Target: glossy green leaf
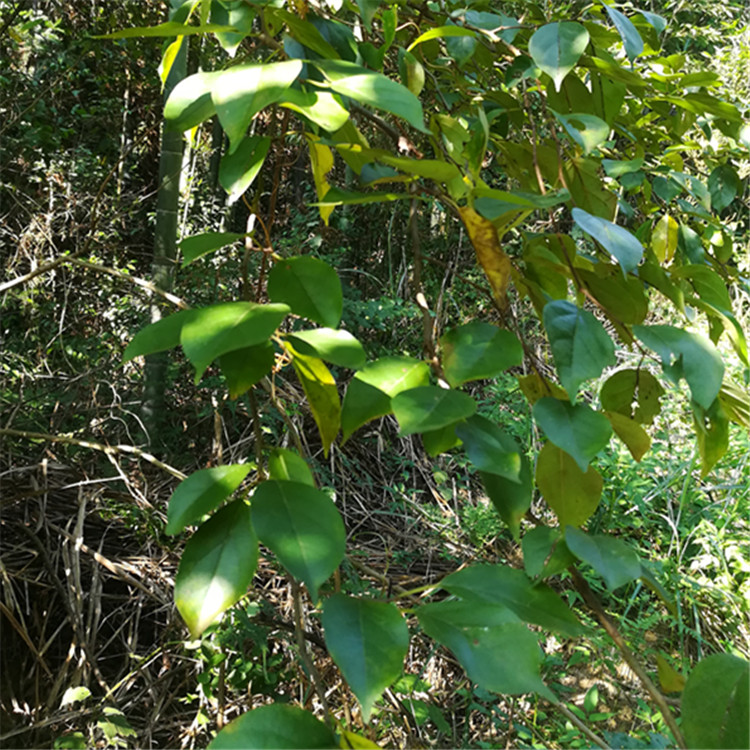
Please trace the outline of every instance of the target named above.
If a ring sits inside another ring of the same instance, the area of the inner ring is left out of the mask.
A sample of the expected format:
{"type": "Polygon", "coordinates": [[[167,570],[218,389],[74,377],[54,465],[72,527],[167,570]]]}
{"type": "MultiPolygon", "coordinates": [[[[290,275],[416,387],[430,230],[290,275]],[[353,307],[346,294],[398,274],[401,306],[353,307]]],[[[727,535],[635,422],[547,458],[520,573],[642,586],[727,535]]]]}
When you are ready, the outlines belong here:
{"type": "Polygon", "coordinates": [[[476,32],[460,26],[452,25],[443,25],[445,26],[434,27],[423,33],[414,40],[406,50],[410,52],[415,48],[424,42],[439,38],[471,37],[476,38],[476,32]]]}
{"type": "Polygon", "coordinates": [[[438,429],[452,423],[470,416],[476,412],[477,404],[469,395],[453,390],[449,390],[435,386],[423,386],[401,392],[392,399],[391,407],[399,423],[401,436],[438,429]]]}
{"type": "Polygon", "coordinates": [[[94,36],[95,39],[117,39],[163,37],[171,37],[206,34],[211,33],[225,33],[234,32],[238,30],[230,25],[216,24],[188,25],[173,21],[169,21],[150,27],[133,27],[120,30],[109,34],[94,36]]]}
{"type": "Polygon", "coordinates": [[[194,235],[183,239],[178,244],[183,256],[183,268],[197,259],[202,256],[226,246],[244,238],[244,234],[225,232],[205,232],[198,235],[194,235]]]}
{"type": "Polygon", "coordinates": [[[288,60],[274,63],[236,65],[218,73],[211,86],[211,97],[220,122],[230,141],[230,154],[237,149],[245,136],[249,125],[257,113],[280,99],[302,70],[302,62],[298,60],[288,60]]]}
{"type": "Polygon", "coordinates": [[[349,118],[349,112],[340,102],[338,98],[330,92],[324,91],[312,91],[304,92],[290,88],[284,94],[278,103],[282,106],[302,114],[315,124],[327,131],[334,132],[341,128],[349,118]]]}
{"type": "Polygon", "coordinates": [[[632,61],[644,51],[644,43],[638,31],[630,19],[617,9],[609,5],[604,5],[605,8],[611,20],[615,26],[622,40],[627,57],[632,61]]]}
{"type": "Polygon", "coordinates": [[[573,208],[572,213],[573,219],[580,228],[595,239],[606,250],[616,258],[624,273],[635,270],[643,256],[644,248],[638,239],[627,230],[605,219],[593,215],[579,208],[573,208]]]}
{"type": "Polygon", "coordinates": [[[291,575],[305,583],[313,599],[317,601],[318,589],[330,576],[342,561],[345,551],[346,532],[340,514],[332,500],[322,491],[303,483],[292,481],[270,480],[259,485],[252,498],[252,519],[255,530],[261,542],[271,549],[291,575]]]}
{"type": "Polygon", "coordinates": [[[741,188],[741,183],[736,171],[730,165],[726,164],[714,168],[710,174],[708,180],[708,187],[711,198],[711,205],[714,211],[719,213],[729,206],[737,196],[741,188]]]}
{"type": "Polygon", "coordinates": [[[567,569],[576,559],[568,549],[562,533],[559,529],[543,526],[537,526],[525,533],[522,543],[525,570],[528,576],[533,579],[540,579],[556,575],[567,569]]]}
{"type": "Polygon", "coordinates": [[[639,14],[643,16],[647,23],[653,27],[659,35],[666,29],[668,24],[666,19],[662,16],[656,13],[639,10],[639,14]]]}
{"type": "Polygon", "coordinates": [[[590,462],[608,443],[612,429],[606,417],[584,404],[574,404],[554,398],[546,397],[537,401],[533,407],[534,419],[553,443],[574,458],[582,473],[586,471],[590,462]]]}
{"type": "Polygon", "coordinates": [[[346,61],[329,59],[324,61],[315,61],[314,65],[323,73],[331,89],[337,93],[351,98],[360,103],[384,110],[405,120],[416,129],[425,132],[430,132],[424,127],[422,106],[419,100],[409,89],[383,75],[346,61]]]}
{"type": "Polygon", "coordinates": [[[689,385],[693,400],[705,409],[709,409],[716,398],[720,390],[724,372],[723,360],[711,341],[702,335],[666,325],[655,325],[651,326],[633,326],[633,333],[649,348],[656,352],[661,359],[664,370],[676,383],[683,376],[689,385]]]}
{"type": "Polygon", "coordinates": [[[220,510],[201,526],[189,540],[182,555],[175,581],[175,602],[193,637],[197,637],[223,613],[243,596],[251,582],[256,569],[258,557],[258,544],[251,524],[250,509],[244,501],[239,500],[231,503],[220,510]]]}
{"type": "Polygon", "coordinates": [[[589,42],[589,34],[585,27],[579,23],[566,21],[548,24],[543,26],[534,33],[529,41],[528,50],[535,64],[553,79],[555,88],[559,91],[563,79],[576,65],[589,42]]]}
{"type": "Polygon", "coordinates": [[[536,482],[544,499],[556,514],[562,529],[567,525],[578,526],[583,524],[592,516],[599,504],[602,492],[603,482],[601,475],[592,467],[582,470],[571,455],[552,443],[546,443],[539,454],[536,467],[536,482]]]}
{"type": "Polygon", "coordinates": [[[348,439],[352,433],[371,420],[392,413],[391,398],[403,391],[429,384],[429,368],[426,363],[407,357],[384,357],[368,364],[357,373],[348,386],[342,407],[341,422],[344,442],[348,439]]]}
{"type": "Polygon", "coordinates": [[[660,411],[659,399],[664,393],[663,389],[656,378],[648,371],[644,369],[625,369],[617,372],[610,376],[604,384],[600,392],[600,400],[603,408],[609,411],[618,413],[633,419],[642,424],[651,424],[660,411]]]}
{"type": "Polygon", "coordinates": [[[455,655],[470,679],[484,689],[505,694],[519,694],[536,692],[550,699],[555,698],[541,680],[539,674],[542,656],[536,636],[522,623],[514,622],[499,608],[478,606],[473,602],[443,602],[424,605],[417,610],[417,617],[425,633],[444,645],[455,655]]]}
{"type": "Polygon", "coordinates": [[[543,319],[560,379],[564,388],[573,399],[581,383],[586,380],[600,376],[605,367],[615,365],[614,344],[600,322],[590,313],[565,300],[555,300],[544,306],[543,319]]]}
{"type": "Polygon", "coordinates": [[[169,499],[166,530],[166,534],[177,534],[187,526],[198,522],[202,517],[216,508],[237,489],[249,472],[250,468],[247,464],[234,464],[200,470],[193,473],[180,483],[169,499]]]}
{"type": "Polygon", "coordinates": [[[182,328],[180,338],[184,352],[196,369],[195,383],[199,382],[202,375],[213,360],[227,353],[238,349],[263,343],[273,334],[289,311],[289,307],[282,304],[271,304],[263,305],[247,302],[228,302],[194,310],[182,328]]]}
{"type": "Polygon", "coordinates": [[[181,333],[184,325],[193,318],[196,312],[195,310],[185,310],[170,315],[141,329],[133,338],[123,354],[123,361],[126,362],[138,356],[144,356],[176,347],[180,342],[181,333]]]}
{"type": "Polygon", "coordinates": [[[610,127],[608,123],[594,115],[582,113],[562,114],[555,112],[555,115],[572,139],[582,148],[585,155],[589,154],[605,142],[609,138],[610,127]]]}
{"type": "Polygon", "coordinates": [[[321,359],[332,364],[353,369],[359,369],[366,364],[366,354],[358,340],[347,331],[328,328],[321,328],[312,330],[298,331],[287,335],[297,352],[310,356],[316,356],[321,359]]]}
{"type": "Polygon", "coordinates": [[[292,750],[328,750],[339,746],[330,728],[307,711],[292,705],[277,702],[256,708],[246,712],[223,727],[208,746],[210,750],[236,750],[240,748],[252,748],[256,750],[277,750],[281,748],[292,750]]]}
{"type": "Polygon", "coordinates": [[[451,574],[441,581],[441,587],[468,602],[476,600],[506,607],[525,622],[536,624],[551,630],[573,636],[581,635],[585,630],[574,614],[552,589],[543,584],[534,584],[523,571],[517,570],[505,565],[491,565],[483,564],[468,567],[451,574]]]}
{"type": "Polygon", "coordinates": [[[512,333],[478,319],[453,329],[444,334],[440,340],[443,367],[447,381],[454,387],[469,381],[494,377],[510,367],[521,365],[523,358],[523,350],[519,341],[512,333]]]}
{"type": "Polygon", "coordinates": [[[244,3],[233,3],[227,7],[221,3],[211,3],[211,20],[216,23],[231,26],[239,31],[238,33],[230,32],[215,32],[217,40],[230,57],[234,58],[240,44],[252,31],[252,24],[256,17],[254,9],[244,3]]]}
{"type": "Polygon", "coordinates": [[[290,345],[286,343],[286,347],[292,354],[292,364],[303,388],[320,434],[323,445],[324,453],[327,456],[340,428],[341,406],[335,381],[329,370],[320,359],[299,353],[290,345]]]}
{"type": "Polygon", "coordinates": [[[460,439],[456,433],[456,427],[462,422],[455,422],[438,429],[421,433],[423,445],[426,451],[431,457],[435,457],[440,454],[448,451],[460,444],[460,439]]]}
{"type": "Polygon", "coordinates": [[[323,261],[311,256],[298,256],[281,260],[275,264],[269,275],[268,284],[268,292],[270,299],[276,302],[286,303],[294,314],[307,318],[327,327],[336,328],[340,322],[343,306],[343,295],[340,281],[335,270],[323,261]]]}
{"type": "Polygon", "coordinates": [[[293,451],[281,448],[275,448],[270,451],[268,465],[269,477],[273,480],[279,480],[290,481],[305,484],[315,488],[315,482],[311,471],[307,463],[303,458],[293,451]]]}
{"type": "Polygon", "coordinates": [[[183,132],[191,129],[216,114],[215,106],[211,98],[211,91],[219,74],[218,72],[201,72],[189,76],[178,83],[170,94],[163,111],[167,129],[183,132]]]}
{"type": "Polygon", "coordinates": [[[224,155],[221,159],[219,167],[219,182],[228,195],[228,204],[231,205],[236,202],[254,181],[263,165],[271,144],[271,139],[265,136],[251,136],[243,138],[235,150],[224,155]]]}
{"type": "Polygon", "coordinates": [[[257,345],[231,351],[222,355],[219,360],[221,370],[226,379],[230,398],[235,399],[245,393],[254,385],[262,380],[273,368],[275,361],[275,354],[273,345],[268,341],[257,345]]]}
{"type": "Polygon", "coordinates": [[[641,566],[637,553],[622,540],[606,535],[590,535],[569,525],[565,530],[566,543],[569,549],[578,559],[591,565],[597,573],[603,577],[608,588],[614,590],[641,576],[641,566]]]}
{"type": "Polygon", "coordinates": [[[465,450],[475,468],[486,473],[495,474],[515,482],[520,482],[521,458],[520,449],[513,439],[492,422],[484,417],[475,415],[456,426],[456,433],[463,442],[465,450]]]}
{"type": "Polygon", "coordinates": [[[385,164],[408,174],[431,179],[437,182],[447,182],[461,177],[461,173],[455,165],[446,161],[435,159],[411,159],[384,154],[378,157],[385,164]]]}
{"type": "Polygon", "coordinates": [[[742,658],[729,654],[713,654],[701,660],[689,676],[682,695],[682,727],[688,747],[715,750],[730,748],[742,749],[750,747],[750,719],[749,715],[750,697],[750,664],[742,658]]]}
{"type": "Polygon", "coordinates": [[[346,596],[342,594],[336,594],[325,600],[321,619],[329,652],[335,663],[340,668],[352,691],[360,702],[364,721],[368,722],[373,705],[382,694],[401,674],[409,644],[409,633],[404,619],[396,606],[390,603],[346,596]]]}

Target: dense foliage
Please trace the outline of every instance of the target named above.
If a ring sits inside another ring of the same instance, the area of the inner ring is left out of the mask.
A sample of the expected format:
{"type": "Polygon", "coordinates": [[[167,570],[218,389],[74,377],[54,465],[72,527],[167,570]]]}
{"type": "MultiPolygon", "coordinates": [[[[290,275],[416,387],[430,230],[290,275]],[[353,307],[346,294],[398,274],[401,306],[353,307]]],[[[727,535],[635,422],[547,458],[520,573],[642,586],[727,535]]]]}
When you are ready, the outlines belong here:
{"type": "MultiPolygon", "coordinates": [[[[368,747],[391,736],[382,700],[392,698],[411,648],[448,649],[465,673],[475,701],[527,695],[567,717],[573,737],[518,734],[517,743],[592,742],[607,746],[748,747],[748,653],[736,640],[699,652],[653,653],[658,675],[630,642],[634,601],[688,637],[678,568],[688,547],[721,531],[730,547],[746,533],[747,488],[715,515],[686,507],[689,483],[708,479],[729,461],[747,481],[750,364],[746,342],[749,124],[741,78],[727,88],[705,56],[725,54],[725,38],[706,22],[740,35],[738,7],[699,3],[648,10],[606,3],[493,3],[263,2],[173,0],[169,19],[108,18],[109,39],[76,41],[86,51],[143,59],[152,37],[164,38],[159,76],[166,89],[165,129],[185,134],[191,147],[182,162],[181,267],[154,274],[166,308],[132,336],[144,306],[126,303],[108,310],[127,342],[123,358],[132,379],[142,358],[180,347],[169,385],[187,403],[211,400],[213,455],[178,470],[136,449],[135,453],[181,479],[170,496],[165,526],[149,534],[187,537],[174,581],[174,601],[194,643],[207,657],[203,694],[225,693],[232,633],[245,632],[265,598],[257,584],[262,559],[286,576],[306,711],[270,687],[272,702],[219,725],[211,747],[368,747]],[[345,507],[351,486],[371,481],[367,462],[398,463],[400,440],[409,445],[413,458],[391,474],[396,498],[426,472],[433,506],[459,522],[466,534],[446,573],[397,585],[358,559],[358,529],[345,507]],[[635,738],[593,731],[599,694],[587,693],[583,712],[567,709],[559,642],[601,644],[608,637],[640,687],[653,731],[635,738]],[[680,489],[679,507],[650,508],[639,485],[649,473],[680,489]],[[223,453],[222,413],[249,419],[252,448],[223,453]],[[489,500],[481,521],[516,554],[499,553],[459,501],[479,492],[489,500]],[[361,707],[354,717],[330,662],[321,670],[321,653],[330,657],[361,707]],[[679,543],[650,540],[662,513],[679,543]],[[187,54],[187,74],[172,67],[187,54]]],[[[30,150],[62,151],[93,181],[105,179],[103,164],[119,163],[117,191],[138,189],[143,160],[124,178],[126,144],[101,136],[106,148],[90,156],[90,141],[72,154],[61,126],[24,128],[21,106],[9,132],[19,150],[17,175],[3,178],[3,191],[27,197],[44,172],[49,196],[46,234],[65,237],[85,219],[54,212],[53,162],[30,165],[30,150]]],[[[45,310],[32,281],[66,261],[95,265],[102,237],[92,219],[84,242],[54,246],[54,257],[0,288],[18,296],[10,308],[16,327],[45,310]]],[[[722,551],[735,597],[721,611],[743,634],[749,613],[747,556],[722,551]]],[[[145,434],[160,459],[174,463],[177,419],[164,412],[145,434]]],[[[3,367],[9,372],[33,366],[18,329],[3,325],[13,355],[3,367]]],[[[22,429],[3,429],[16,439],[55,439],[24,409],[22,429]]],[[[442,712],[419,698],[439,736],[452,736],[442,712]]],[[[180,413],[193,449],[204,412],[180,413]]],[[[263,680],[271,687],[290,667],[281,660],[267,668],[263,653],[263,680]]],[[[7,234],[28,244],[21,215],[12,210],[7,234]]],[[[32,122],[66,119],[48,98],[32,122]]],[[[139,233],[138,214],[122,218],[122,232],[139,233]]],[[[55,24],[41,23],[44,38],[56,42],[55,24]]],[[[131,270],[105,267],[110,276],[134,278],[131,270]]]]}

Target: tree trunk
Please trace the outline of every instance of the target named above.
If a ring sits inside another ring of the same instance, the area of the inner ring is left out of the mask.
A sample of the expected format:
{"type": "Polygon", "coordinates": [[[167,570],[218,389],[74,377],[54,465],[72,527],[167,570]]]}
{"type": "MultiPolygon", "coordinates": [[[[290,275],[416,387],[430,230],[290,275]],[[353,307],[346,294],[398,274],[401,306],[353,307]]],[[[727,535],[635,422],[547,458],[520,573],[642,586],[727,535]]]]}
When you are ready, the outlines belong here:
{"type": "MultiPolygon", "coordinates": [[[[184,143],[182,133],[167,130],[162,126],[159,178],[152,271],[153,283],[167,292],[172,288],[174,263],[176,258],[180,187],[180,176],[182,167],[184,143]]],[[[168,362],[168,351],[146,356],[143,399],[141,414],[148,444],[154,446],[162,443],[165,406],[165,393],[168,362]]],[[[174,61],[164,89],[165,103],[173,88],[186,76],[188,37],[183,37],[181,48],[174,61]]],[[[155,298],[150,311],[150,322],[158,322],[163,316],[155,298]]],[[[171,17],[180,0],[172,0],[171,17]]]]}

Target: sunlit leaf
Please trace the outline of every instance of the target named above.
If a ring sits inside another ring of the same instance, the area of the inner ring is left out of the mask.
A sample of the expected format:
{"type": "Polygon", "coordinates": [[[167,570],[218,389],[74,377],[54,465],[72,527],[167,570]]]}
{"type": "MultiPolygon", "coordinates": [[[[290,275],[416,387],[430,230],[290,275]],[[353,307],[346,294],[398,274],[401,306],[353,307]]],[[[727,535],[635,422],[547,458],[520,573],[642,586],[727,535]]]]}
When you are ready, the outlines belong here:
{"type": "Polygon", "coordinates": [[[574,68],[589,42],[589,34],[585,27],[579,23],[566,21],[547,24],[536,31],[529,41],[528,49],[534,63],[552,78],[558,92],[565,76],[574,68]]]}
{"type": "Polygon", "coordinates": [[[188,542],[182,555],[175,581],[175,602],[193,637],[197,637],[225,611],[244,595],[253,578],[258,561],[258,545],[250,520],[250,509],[244,501],[238,500],[221,509],[198,529],[188,542]]]}
{"type": "Polygon", "coordinates": [[[573,208],[572,213],[573,219],[583,231],[590,235],[617,259],[624,273],[635,270],[643,256],[644,248],[638,239],[627,230],[605,219],[590,214],[579,208],[573,208]]]}

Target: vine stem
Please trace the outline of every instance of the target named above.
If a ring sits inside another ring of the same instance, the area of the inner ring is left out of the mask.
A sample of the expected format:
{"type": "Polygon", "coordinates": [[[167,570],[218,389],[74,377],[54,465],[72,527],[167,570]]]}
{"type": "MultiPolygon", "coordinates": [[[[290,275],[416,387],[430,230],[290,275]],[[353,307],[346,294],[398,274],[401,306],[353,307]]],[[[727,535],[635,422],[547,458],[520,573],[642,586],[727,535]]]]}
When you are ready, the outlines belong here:
{"type": "Polygon", "coordinates": [[[627,645],[622,635],[606,613],[601,603],[586,581],[577,569],[571,566],[569,570],[576,588],[583,598],[587,605],[594,613],[602,626],[619,650],[627,664],[631,668],[658,708],[673,735],[677,747],[682,749],[686,748],[685,740],[667,701],[665,697],[650,678],[642,665],[627,645]]]}
{"type": "Polygon", "coordinates": [[[134,446],[126,445],[109,446],[97,442],[75,438],[67,435],[58,435],[5,428],[0,428],[0,436],[16,437],[31,440],[41,440],[78,446],[102,452],[108,455],[127,454],[133,455],[146,461],[183,481],[187,476],[177,469],[161,461],[151,454],[134,446]]]}
{"type": "Polygon", "coordinates": [[[294,618],[294,632],[302,663],[309,676],[315,690],[321,703],[325,716],[326,723],[333,729],[333,722],[321,677],[308,651],[303,624],[303,619],[300,583],[289,575],[293,602],[294,618]]]}

